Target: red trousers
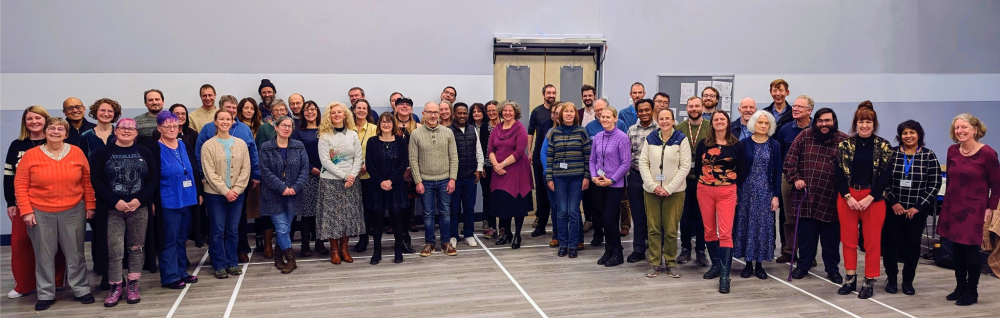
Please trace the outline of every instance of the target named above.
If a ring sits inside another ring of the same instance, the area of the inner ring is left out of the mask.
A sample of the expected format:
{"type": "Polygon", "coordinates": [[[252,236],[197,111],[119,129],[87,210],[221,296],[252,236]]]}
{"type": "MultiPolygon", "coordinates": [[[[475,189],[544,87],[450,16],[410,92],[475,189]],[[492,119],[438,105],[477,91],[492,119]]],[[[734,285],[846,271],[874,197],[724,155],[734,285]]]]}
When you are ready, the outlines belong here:
{"type": "MultiPolygon", "coordinates": [[[[15,291],[19,293],[24,294],[34,291],[36,288],[36,278],[35,274],[36,262],[32,244],[28,236],[26,225],[21,217],[16,217],[12,219],[11,236],[11,269],[15,283],[15,291]]],[[[63,287],[66,270],[66,262],[62,252],[58,252],[56,256],[56,287],[63,287]]]]}
{"type": "MultiPolygon", "coordinates": [[[[880,276],[881,268],[881,235],[887,212],[884,200],[871,203],[868,208],[861,211],[850,209],[847,204],[847,200],[841,196],[838,200],[838,212],[840,224],[841,241],[843,245],[844,268],[848,270],[857,270],[858,225],[860,219],[865,243],[865,270],[864,277],[875,278],[880,276]]],[[[859,201],[869,195],[870,189],[857,190],[849,189],[851,196],[859,201]]]]}
{"type": "Polygon", "coordinates": [[[732,234],[737,202],[737,185],[719,186],[710,186],[699,183],[697,190],[697,197],[705,229],[704,233],[706,242],[718,241],[721,247],[733,248],[732,234]]]}

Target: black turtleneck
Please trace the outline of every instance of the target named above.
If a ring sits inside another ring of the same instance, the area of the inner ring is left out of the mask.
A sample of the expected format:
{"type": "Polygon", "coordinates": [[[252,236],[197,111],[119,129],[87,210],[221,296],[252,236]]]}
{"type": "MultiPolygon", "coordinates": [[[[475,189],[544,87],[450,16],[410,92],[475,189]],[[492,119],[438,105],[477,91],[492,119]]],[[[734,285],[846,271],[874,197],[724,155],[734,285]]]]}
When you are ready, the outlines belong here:
{"type": "Polygon", "coordinates": [[[856,137],[857,139],[854,158],[851,164],[851,176],[850,185],[865,185],[872,186],[874,182],[873,178],[874,148],[874,137],[873,135],[866,138],[856,137]]]}

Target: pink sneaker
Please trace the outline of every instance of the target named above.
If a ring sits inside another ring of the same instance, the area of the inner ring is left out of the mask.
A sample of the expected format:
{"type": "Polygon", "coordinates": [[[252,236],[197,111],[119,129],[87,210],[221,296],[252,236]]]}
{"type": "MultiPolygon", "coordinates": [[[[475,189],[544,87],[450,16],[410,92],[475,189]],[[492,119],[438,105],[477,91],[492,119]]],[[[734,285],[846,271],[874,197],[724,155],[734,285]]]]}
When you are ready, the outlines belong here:
{"type": "Polygon", "coordinates": [[[112,307],[116,306],[123,295],[122,292],[122,286],[121,282],[116,284],[110,284],[110,291],[108,296],[105,301],[104,306],[107,307],[112,307]]]}
{"type": "Polygon", "coordinates": [[[138,284],[138,280],[128,280],[126,288],[127,297],[127,304],[135,304],[140,302],[139,288],[138,284]]]}

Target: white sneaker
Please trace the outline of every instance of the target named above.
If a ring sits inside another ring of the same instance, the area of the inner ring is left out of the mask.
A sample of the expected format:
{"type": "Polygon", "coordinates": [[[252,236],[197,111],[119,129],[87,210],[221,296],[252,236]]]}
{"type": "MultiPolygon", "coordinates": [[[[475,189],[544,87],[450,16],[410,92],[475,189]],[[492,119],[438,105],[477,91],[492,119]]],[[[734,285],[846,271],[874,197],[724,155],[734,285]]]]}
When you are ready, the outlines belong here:
{"type": "Polygon", "coordinates": [[[466,244],[471,247],[477,247],[478,245],[474,237],[467,237],[465,240],[466,244]]]}
{"type": "Polygon", "coordinates": [[[450,238],[449,243],[450,243],[452,247],[457,247],[458,242],[456,238],[450,238]]]}
{"type": "Polygon", "coordinates": [[[21,297],[25,295],[20,293],[19,293],[14,290],[12,290],[7,294],[7,298],[12,299],[20,298],[21,297]]]}

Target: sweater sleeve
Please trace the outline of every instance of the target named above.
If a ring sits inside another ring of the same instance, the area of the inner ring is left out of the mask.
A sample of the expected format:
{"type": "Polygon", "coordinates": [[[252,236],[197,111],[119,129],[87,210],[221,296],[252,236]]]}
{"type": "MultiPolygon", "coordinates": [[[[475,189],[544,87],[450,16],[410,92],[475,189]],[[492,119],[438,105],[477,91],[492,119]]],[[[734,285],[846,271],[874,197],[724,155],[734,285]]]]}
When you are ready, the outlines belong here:
{"type": "MultiPolygon", "coordinates": [[[[415,184],[418,184],[423,182],[420,172],[419,165],[419,144],[420,140],[419,137],[420,135],[415,136],[411,136],[410,142],[408,146],[408,156],[410,164],[412,177],[415,184]]],[[[321,150],[321,156],[322,154],[322,148],[321,150]]]]}
{"type": "MultiPolygon", "coordinates": [[[[512,155],[513,155],[515,161],[520,161],[526,159],[526,150],[528,146],[528,135],[522,127],[518,132],[515,132],[515,150],[512,155]]],[[[502,161],[507,158],[497,158],[502,161]]]]}
{"type": "Polygon", "coordinates": [[[380,142],[374,142],[370,140],[365,146],[364,157],[365,157],[366,167],[371,182],[376,182],[380,183],[386,180],[386,175],[383,175],[382,169],[391,169],[394,167],[388,167],[388,162],[382,162],[375,157],[381,155],[377,148],[380,142]]]}
{"type": "Polygon", "coordinates": [[[555,148],[552,144],[553,142],[552,138],[555,130],[550,130],[550,131],[542,145],[543,145],[543,149],[540,153],[544,155],[543,162],[545,164],[544,168],[545,176],[546,181],[553,181],[553,165],[555,152],[555,148]]]}
{"type": "Polygon", "coordinates": [[[15,145],[17,144],[17,140],[11,142],[6,156],[4,168],[3,185],[4,198],[7,206],[12,207],[16,206],[16,201],[15,197],[14,184],[15,175],[18,158],[17,156],[21,149],[15,149],[15,145]]]}
{"type": "Polygon", "coordinates": [[[333,148],[333,137],[329,134],[325,134],[320,137],[318,144],[318,153],[323,170],[328,171],[339,179],[346,179],[348,173],[340,169],[337,165],[332,162],[332,158],[330,152],[333,148]]]}
{"type": "Polygon", "coordinates": [[[679,161],[680,159],[679,169],[671,179],[666,188],[668,194],[673,194],[670,189],[676,189],[685,183],[692,167],[692,160],[690,144],[686,137],[682,141],[680,146],[679,161]]]}
{"type": "MultiPolygon", "coordinates": [[[[242,194],[246,189],[253,173],[252,170],[253,165],[252,160],[241,160],[241,165],[239,169],[239,174],[237,178],[233,184],[232,190],[238,194],[242,194]]],[[[246,151],[250,145],[244,142],[243,143],[243,150],[246,151]]],[[[256,158],[256,155],[250,154],[250,159],[256,158]]],[[[238,147],[239,142],[235,142],[233,147],[238,147]]],[[[258,176],[256,180],[259,180],[259,173],[258,176]]]]}
{"type": "Polygon", "coordinates": [[[583,146],[583,153],[582,153],[584,160],[584,178],[589,180],[592,176],[590,168],[591,166],[589,158],[590,158],[592,151],[592,142],[589,137],[585,130],[581,129],[579,132],[579,137],[583,146]]]}
{"type": "Polygon", "coordinates": [[[243,139],[246,145],[249,155],[249,172],[250,170],[249,178],[253,180],[260,180],[259,159],[258,149],[252,133],[249,127],[244,124],[238,126],[237,131],[242,131],[243,139]]]}
{"type": "Polygon", "coordinates": [[[352,164],[350,173],[348,174],[355,177],[359,175],[361,168],[364,163],[364,149],[362,148],[362,144],[360,140],[356,135],[354,138],[351,138],[352,148],[354,151],[352,164]]]}
{"type": "MultiPolygon", "coordinates": [[[[204,172],[204,178],[207,182],[207,185],[221,195],[227,194],[231,189],[226,186],[225,177],[220,171],[217,171],[213,161],[218,160],[225,160],[225,158],[214,158],[214,152],[209,151],[204,153],[205,155],[201,157],[200,161],[204,172]]],[[[202,146],[209,146],[206,144],[202,146]]],[[[204,132],[207,129],[203,129],[204,132]]],[[[218,143],[212,143],[213,145],[218,143]]]]}
{"type": "Polygon", "coordinates": [[[626,135],[622,133],[616,142],[615,146],[617,150],[618,159],[620,160],[620,164],[613,173],[608,176],[615,183],[623,181],[630,168],[631,160],[631,145],[630,141],[626,135]]]}
{"type": "MultiPolygon", "coordinates": [[[[839,196],[843,196],[849,194],[849,182],[848,177],[845,173],[842,168],[841,162],[842,152],[842,148],[838,145],[836,153],[833,159],[833,163],[835,182],[835,188],[839,196]]],[[[855,198],[856,200],[861,198],[855,198]]]]}
{"type": "Polygon", "coordinates": [[[17,204],[21,216],[28,214],[34,213],[30,203],[30,193],[28,188],[30,185],[30,176],[29,176],[31,167],[36,164],[34,156],[35,153],[27,150],[17,165],[13,183],[13,189],[15,193],[15,201],[17,204]]]}
{"type": "Polygon", "coordinates": [[[997,153],[990,148],[990,151],[985,153],[982,157],[984,161],[984,172],[987,178],[990,191],[987,209],[996,209],[1000,201],[1000,162],[998,159],[997,153]]]}
{"type": "Polygon", "coordinates": [[[588,155],[589,160],[588,161],[591,178],[595,178],[595,176],[600,176],[597,172],[598,162],[599,159],[596,151],[592,151],[600,148],[596,148],[596,142],[593,142],[592,138],[592,150],[589,156],[588,155]]]}
{"type": "Polygon", "coordinates": [[[70,145],[66,145],[71,147],[70,153],[78,158],[78,164],[81,165],[82,172],[81,181],[81,185],[83,189],[83,198],[85,205],[85,209],[90,210],[96,209],[96,199],[94,190],[92,186],[92,181],[90,177],[91,174],[89,164],[86,157],[78,147],[70,145]]]}
{"type": "Polygon", "coordinates": [[[449,167],[449,179],[453,180],[457,180],[458,166],[458,157],[456,140],[454,138],[454,134],[446,134],[448,141],[449,139],[448,145],[449,167]]]}

